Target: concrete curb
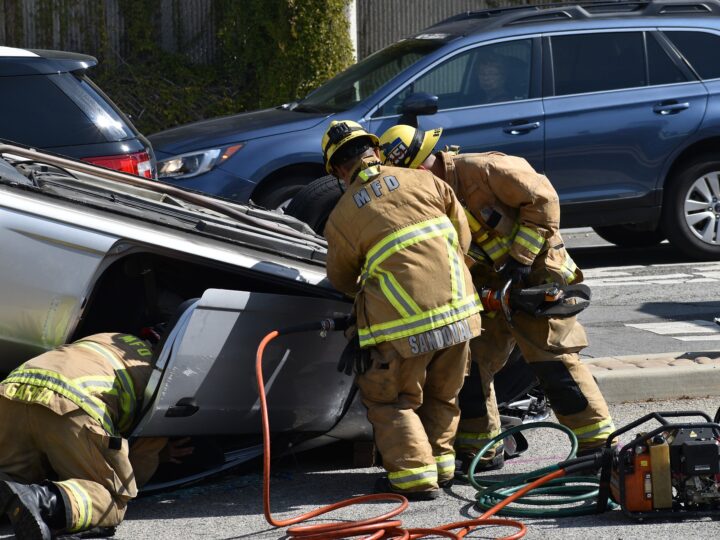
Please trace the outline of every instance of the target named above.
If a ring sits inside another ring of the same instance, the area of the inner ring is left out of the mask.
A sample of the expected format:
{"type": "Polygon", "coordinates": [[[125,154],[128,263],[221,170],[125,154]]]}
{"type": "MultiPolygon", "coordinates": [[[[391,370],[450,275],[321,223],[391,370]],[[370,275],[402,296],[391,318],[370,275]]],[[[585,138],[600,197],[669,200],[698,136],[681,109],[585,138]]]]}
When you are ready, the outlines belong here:
{"type": "Polygon", "coordinates": [[[583,360],[595,378],[607,402],[616,403],[687,398],[720,397],[720,351],[716,352],[674,352],[655,354],[620,356],[583,360]]]}

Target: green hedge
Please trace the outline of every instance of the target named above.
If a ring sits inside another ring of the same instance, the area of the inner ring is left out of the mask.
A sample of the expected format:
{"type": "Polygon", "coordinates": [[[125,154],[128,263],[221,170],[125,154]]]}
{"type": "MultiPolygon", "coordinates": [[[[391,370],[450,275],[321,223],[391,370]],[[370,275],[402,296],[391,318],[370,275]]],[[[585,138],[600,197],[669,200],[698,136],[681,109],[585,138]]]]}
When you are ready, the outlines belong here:
{"type": "MultiPolygon", "coordinates": [[[[156,0],[117,0],[124,24],[120,52],[109,47],[105,24],[107,3],[94,0],[37,0],[34,23],[42,27],[36,30],[37,48],[62,48],[62,41],[78,5],[84,4],[84,16],[92,18],[81,23],[83,30],[81,52],[97,56],[101,63],[89,73],[91,77],[130,116],[138,129],[146,134],[196,120],[281,104],[303,96],[352,63],[352,50],[345,10],[350,0],[212,0],[208,29],[213,35],[215,53],[212,65],[195,65],[183,54],[164,52],[160,46],[160,10],[163,4],[156,0]],[[57,47],[57,21],[55,29],[56,40],[53,44],[53,20],[60,21],[61,46],[57,47]]],[[[12,45],[23,46],[21,10],[12,10],[16,32],[8,34],[12,45]]],[[[175,19],[173,26],[179,42],[191,45],[182,35],[182,25],[175,19]]],[[[23,0],[4,0],[15,8],[23,0]]],[[[181,0],[175,0],[175,7],[179,9],[181,0]]]]}

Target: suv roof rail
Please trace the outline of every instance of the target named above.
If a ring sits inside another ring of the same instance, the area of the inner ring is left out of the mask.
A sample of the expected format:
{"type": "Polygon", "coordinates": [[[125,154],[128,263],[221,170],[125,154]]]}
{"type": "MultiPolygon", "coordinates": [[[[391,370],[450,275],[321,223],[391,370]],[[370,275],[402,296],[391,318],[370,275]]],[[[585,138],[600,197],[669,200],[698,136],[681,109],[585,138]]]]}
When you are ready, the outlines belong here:
{"type": "Polygon", "coordinates": [[[471,20],[484,20],[488,23],[482,26],[485,31],[489,26],[496,27],[543,22],[566,19],[585,19],[597,16],[620,15],[652,16],[661,15],[698,14],[720,14],[720,0],[704,0],[700,1],[684,0],[656,0],[634,1],[606,0],[594,1],[590,0],[573,3],[551,3],[532,6],[521,6],[464,12],[437,23],[433,26],[449,23],[471,20]]]}

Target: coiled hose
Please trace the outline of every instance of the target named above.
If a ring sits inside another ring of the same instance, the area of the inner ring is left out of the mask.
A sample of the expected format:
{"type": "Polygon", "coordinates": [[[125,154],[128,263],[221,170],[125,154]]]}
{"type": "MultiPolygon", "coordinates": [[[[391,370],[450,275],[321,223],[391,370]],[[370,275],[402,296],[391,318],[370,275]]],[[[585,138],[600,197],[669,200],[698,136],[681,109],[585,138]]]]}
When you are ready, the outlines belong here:
{"type": "MultiPolygon", "coordinates": [[[[488,509],[514,494],[533,481],[559,470],[571,468],[575,471],[597,466],[601,458],[600,454],[576,458],[578,443],[576,436],[569,428],[560,424],[549,422],[535,422],[511,427],[492,439],[477,453],[468,470],[467,480],[478,492],[476,496],[478,509],[488,509]],[[516,475],[504,481],[492,481],[475,475],[475,471],[484,453],[488,451],[505,438],[513,434],[532,429],[553,429],[561,431],[568,437],[572,448],[565,461],[526,473],[516,475]]],[[[542,488],[534,489],[531,495],[515,499],[515,503],[529,506],[532,508],[519,508],[515,506],[506,506],[498,515],[518,517],[566,517],[593,514],[598,512],[597,502],[600,482],[598,476],[566,476],[548,481],[542,488]]],[[[610,502],[609,506],[614,508],[614,503],[610,502]]]]}
{"type": "MultiPolygon", "coordinates": [[[[499,526],[516,528],[517,532],[501,540],[516,540],[525,536],[527,530],[524,524],[516,520],[492,518],[514,501],[525,501],[523,495],[545,484],[550,484],[565,475],[567,470],[556,466],[551,472],[549,467],[524,476],[524,485],[502,486],[495,485],[489,490],[472,477],[479,457],[474,460],[470,470],[473,484],[476,488],[488,492],[488,498],[482,501],[498,500],[477,519],[451,523],[432,528],[404,529],[399,519],[393,519],[404,511],[409,505],[408,500],[400,494],[388,493],[366,495],[340,501],[285,520],[273,519],[270,507],[270,462],[271,454],[269,422],[261,359],[268,343],[280,335],[296,332],[316,330],[323,332],[345,329],[346,319],[326,319],[320,322],[304,324],[274,331],[264,337],[258,347],[256,355],[256,374],[261,410],[264,449],[263,464],[263,502],[264,516],[269,524],[278,527],[294,525],[348,506],[377,501],[395,501],[399,503],[396,508],[379,516],[357,521],[345,521],[290,527],[287,531],[288,539],[328,540],[361,536],[367,540],[412,540],[433,536],[462,540],[470,531],[480,526],[499,526]],[[513,491],[506,496],[505,489],[513,491]]],[[[483,452],[494,444],[492,440],[483,452]]],[[[571,455],[578,446],[576,440],[571,455]]]]}

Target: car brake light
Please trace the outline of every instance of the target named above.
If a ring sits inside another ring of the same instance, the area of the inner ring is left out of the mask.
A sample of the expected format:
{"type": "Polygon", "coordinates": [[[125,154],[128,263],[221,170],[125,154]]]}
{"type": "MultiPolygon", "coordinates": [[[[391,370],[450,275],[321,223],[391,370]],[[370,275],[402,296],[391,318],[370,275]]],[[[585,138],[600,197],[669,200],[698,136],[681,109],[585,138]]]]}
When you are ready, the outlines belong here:
{"type": "Polygon", "coordinates": [[[83,158],[82,160],[96,165],[111,169],[136,175],[146,178],[152,178],[152,166],[150,156],[146,151],[141,151],[136,153],[111,156],[103,156],[83,158]]]}

